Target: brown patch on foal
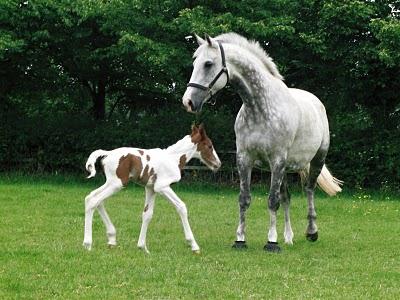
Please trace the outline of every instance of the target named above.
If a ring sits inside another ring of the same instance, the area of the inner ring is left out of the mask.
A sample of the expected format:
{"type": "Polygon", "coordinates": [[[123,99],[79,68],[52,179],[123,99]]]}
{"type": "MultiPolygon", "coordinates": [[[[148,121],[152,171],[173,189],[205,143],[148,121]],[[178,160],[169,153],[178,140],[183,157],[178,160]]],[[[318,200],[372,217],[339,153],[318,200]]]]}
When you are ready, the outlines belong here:
{"type": "Polygon", "coordinates": [[[155,175],[154,169],[152,167],[150,170],[149,165],[146,165],[146,166],[143,171],[143,173],[140,179],[141,182],[145,184],[147,184],[150,178],[154,175],[155,175]]]}
{"type": "Polygon", "coordinates": [[[147,161],[150,161],[150,157],[151,156],[147,155],[146,156],[147,161]]]}
{"type": "Polygon", "coordinates": [[[144,211],[145,213],[148,209],[148,204],[146,204],[146,206],[144,207],[144,211]]]}
{"type": "Polygon", "coordinates": [[[185,154],[181,156],[179,160],[179,164],[178,166],[181,171],[184,167],[186,163],[186,156],[185,154]]]}
{"type": "Polygon", "coordinates": [[[191,141],[195,144],[197,144],[197,151],[199,151],[201,155],[204,160],[210,162],[214,160],[213,147],[211,140],[210,140],[205,131],[204,127],[201,125],[198,127],[193,126],[191,136],[191,141]]]}
{"type": "Polygon", "coordinates": [[[135,180],[139,179],[143,166],[140,157],[136,156],[132,154],[128,154],[126,155],[121,157],[119,161],[119,164],[116,170],[116,174],[118,178],[120,178],[121,181],[124,186],[128,183],[130,178],[134,179],[135,180]]]}
{"type": "Polygon", "coordinates": [[[144,153],[144,151],[143,150],[139,150],[137,151],[141,154],[139,155],[143,155],[144,153]]]}

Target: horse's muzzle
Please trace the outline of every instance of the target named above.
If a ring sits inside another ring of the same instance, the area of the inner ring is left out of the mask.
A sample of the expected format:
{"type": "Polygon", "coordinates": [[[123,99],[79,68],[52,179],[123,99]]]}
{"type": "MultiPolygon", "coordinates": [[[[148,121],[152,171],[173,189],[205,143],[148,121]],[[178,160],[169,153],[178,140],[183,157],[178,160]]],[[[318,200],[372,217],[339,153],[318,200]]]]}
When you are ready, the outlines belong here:
{"type": "Polygon", "coordinates": [[[183,99],[183,104],[187,111],[187,112],[196,113],[201,111],[202,104],[199,105],[195,102],[190,99],[183,99]]]}

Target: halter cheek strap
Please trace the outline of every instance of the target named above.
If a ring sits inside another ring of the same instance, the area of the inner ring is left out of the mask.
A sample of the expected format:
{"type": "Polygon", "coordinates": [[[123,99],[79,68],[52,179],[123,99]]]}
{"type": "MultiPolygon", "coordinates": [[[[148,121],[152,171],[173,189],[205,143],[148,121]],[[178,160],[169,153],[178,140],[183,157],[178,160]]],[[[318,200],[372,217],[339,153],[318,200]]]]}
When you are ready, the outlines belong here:
{"type": "Polygon", "coordinates": [[[222,68],[219,72],[210,83],[208,86],[205,86],[200,84],[189,82],[186,87],[192,87],[200,89],[206,91],[210,94],[211,98],[213,95],[212,90],[211,90],[217,81],[221,76],[221,75],[225,73],[227,77],[227,81],[229,81],[229,74],[226,65],[225,53],[222,45],[220,41],[218,41],[218,43],[221,55],[222,64],[222,68]]]}

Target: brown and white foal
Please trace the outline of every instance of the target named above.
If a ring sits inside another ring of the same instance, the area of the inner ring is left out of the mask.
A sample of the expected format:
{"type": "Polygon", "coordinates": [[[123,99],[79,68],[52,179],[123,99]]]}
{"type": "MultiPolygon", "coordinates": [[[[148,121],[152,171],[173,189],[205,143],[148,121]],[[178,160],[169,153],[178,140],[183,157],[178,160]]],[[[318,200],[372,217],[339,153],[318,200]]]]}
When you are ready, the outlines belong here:
{"type": "Polygon", "coordinates": [[[116,245],[116,230],[105,209],[103,201],[123,188],[131,180],[145,186],[146,196],[144,210],[142,216],[142,224],[138,243],[138,247],[148,253],[146,242],[146,235],[148,226],[153,214],[154,204],[156,193],[161,194],[174,205],[181,218],[185,236],[193,252],[199,253],[200,249],[196,242],[188,221],[186,204],[174,193],[170,185],[181,180],[181,170],[190,159],[197,158],[207,165],[211,170],[215,171],[219,169],[221,163],[215,150],[202,125],[198,127],[193,125],[191,135],[186,136],[175,144],[165,149],[119,148],[111,151],[97,150],[90,155],[86,163],[86,169],[90,174],[88,178],[94,177],[96,173],[95,166],[96,160],[100,158],[106,178],[105,184],[92,192],[85,198],[85,228],[83,245],[90,251],[92,244],[92,222],[94,210],[97,209],[105,225],[109,245],[116,245]]]}

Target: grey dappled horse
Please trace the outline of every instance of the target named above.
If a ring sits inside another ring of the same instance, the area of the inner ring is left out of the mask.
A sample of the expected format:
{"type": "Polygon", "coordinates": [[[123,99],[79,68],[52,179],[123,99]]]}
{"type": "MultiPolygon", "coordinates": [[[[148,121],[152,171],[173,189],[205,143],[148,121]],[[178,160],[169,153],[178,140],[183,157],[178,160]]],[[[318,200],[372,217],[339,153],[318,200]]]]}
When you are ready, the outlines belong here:
{"type": "Polygon", "coordinates": [[[341,182],[332,176],[324,164],[330,143],[328,122],[324,106],[316,96],[304,90],[288,88],[274,63],[257,42],[251,41],[235,33],[228,33],[212,38],[207,35],[204,40],[196,36],[199,47],[194,54],[193,72],[182,102],[189,112],[199,112],[204,104],[218,91],[226,86],[228,81],[237,91],[244,102],[236,118],[235,127],[237,154],[237,165],[240,178],[239,213],[239,225],[237,229],[237,239],[233,247],[238,248],[245,248],[245,213],[251,203],[250,188],[252,167],[265,164],[271,170],[271,183],[268,204],[270,215],[270,224],[267,243],[263,249],[273,252],[279,252],[280,248],[277,243],[276,214],[281,203],[285,211],[285,226],[284,235],[285,243],[293,244],[293,236],[289,214],[290,196],[288,191],[286,172],[297,172],[304,176],[308,205],[308,226],[306,230],[306,238],[311,241],[316,241],[318,237],[314,204],[314,192],[317,182],[323,190],[331,196],[342,190],[339,185],[341,182]]]}

